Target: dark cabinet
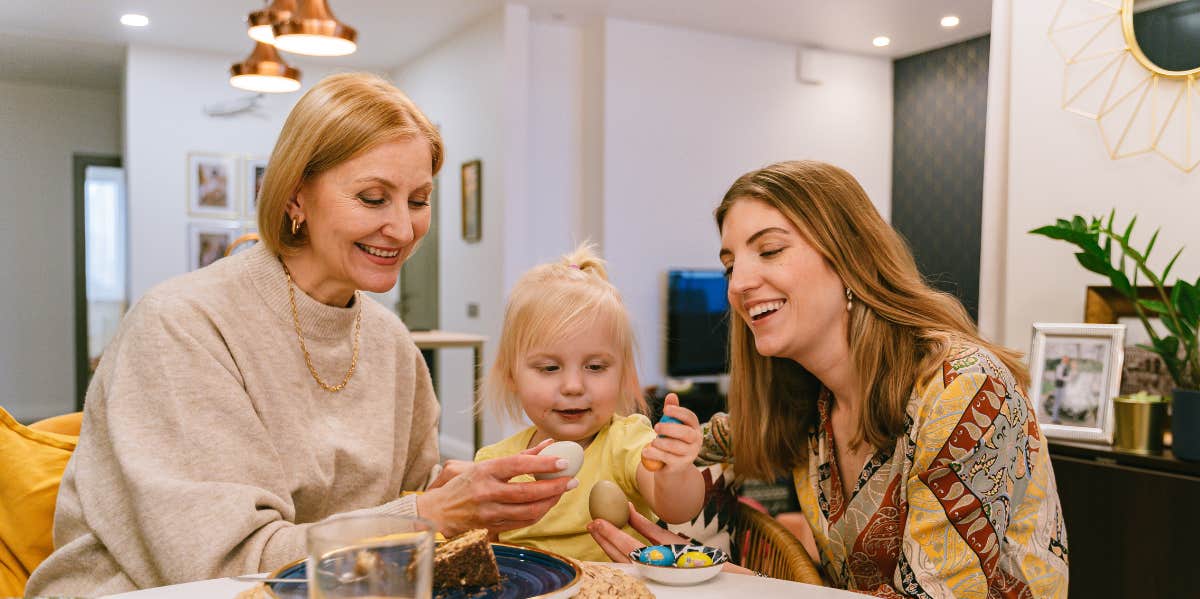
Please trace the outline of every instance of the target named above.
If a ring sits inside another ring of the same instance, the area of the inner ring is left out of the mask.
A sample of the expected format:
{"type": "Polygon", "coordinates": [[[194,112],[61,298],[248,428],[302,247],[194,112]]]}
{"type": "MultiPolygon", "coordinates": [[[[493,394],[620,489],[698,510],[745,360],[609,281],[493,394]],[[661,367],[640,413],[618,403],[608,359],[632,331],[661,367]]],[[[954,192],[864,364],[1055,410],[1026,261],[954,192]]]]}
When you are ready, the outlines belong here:
{"type": "Polygon", "coordinates": [[[1195,574],[1199,554],[1196,549],[1200,532],[1200,464],[1179,461],[1169,454],[1158,456],[1139,456],[1083,444],[1052,441],[1049,446],[1067,530],[1070,566],[1070,596],[1074,598],[1125,597],[1135,598],[1200,597],[1200,584],[1195,574]]]}

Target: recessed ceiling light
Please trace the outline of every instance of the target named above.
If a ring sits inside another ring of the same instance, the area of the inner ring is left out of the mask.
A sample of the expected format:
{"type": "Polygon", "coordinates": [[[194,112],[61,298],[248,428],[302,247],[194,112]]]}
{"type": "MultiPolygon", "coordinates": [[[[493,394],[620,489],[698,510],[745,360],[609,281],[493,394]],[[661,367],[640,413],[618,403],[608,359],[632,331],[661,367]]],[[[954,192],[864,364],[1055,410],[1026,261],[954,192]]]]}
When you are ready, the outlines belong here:
{"type": "Polygon", "coordinates": [[[132,14],[125,14],[120,17],[120,21],[123,25],[133,27],[146,27],[149,23],[149,19],[144,15],[130,13],[132,14]]]}
{"type": "Polygon", "coordinates": [[[940,23],[943,28],[951,28],[955,27],[959,25],[960,21],[959,17],[952,15],[947,15],[941,19],[940,23]]]}
{"type": "Polygon", "coordinates": [[[890,38],[886,36],[878,36],[873,39],[872,42],[875,47],[883,47],[888,46],[891,42],[890,38]]]}

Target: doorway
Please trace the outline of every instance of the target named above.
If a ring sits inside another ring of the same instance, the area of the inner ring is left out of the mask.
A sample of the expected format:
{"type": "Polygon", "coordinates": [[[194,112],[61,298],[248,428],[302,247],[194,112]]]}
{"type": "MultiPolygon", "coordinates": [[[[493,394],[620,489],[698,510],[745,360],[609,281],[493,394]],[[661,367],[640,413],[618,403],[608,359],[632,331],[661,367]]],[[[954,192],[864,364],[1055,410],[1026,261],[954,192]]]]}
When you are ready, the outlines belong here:
{"type": "Polygon", "coordinates": [[[74,202],[74,253],[76,409],[82,409],[88,385],[104,350],[115,334],[121,319],[128,308],[127,204],[124,172],[120,156],[77,155],[73,157],[74,202]]]}
{"type": "MultiPolygon", "coordinates": [[[[439,328],[439,243],[440,177],[436,177],[430,197],[431,211],[431,221],[429,229],[416,252],[405,263],[400,272],[399,298],[395,309],[407,327],[414,331],[435,330],[439,328]]],[[[439,398],[436,350],[427,349],[421,351],[433,381],[435,393],[439,398]]]]}

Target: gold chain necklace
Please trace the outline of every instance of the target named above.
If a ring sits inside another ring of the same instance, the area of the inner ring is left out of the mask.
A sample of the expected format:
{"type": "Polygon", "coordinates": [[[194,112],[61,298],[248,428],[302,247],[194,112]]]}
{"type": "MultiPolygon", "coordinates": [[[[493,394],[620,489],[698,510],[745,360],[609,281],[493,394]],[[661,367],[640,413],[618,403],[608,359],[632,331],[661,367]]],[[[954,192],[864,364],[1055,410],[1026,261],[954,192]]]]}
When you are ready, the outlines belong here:
{"type": "Polygon", "coordinates": [[[356,370],[359,353],[359,345],[361,325],[362,308],[358,292],[355,290],[355,301],[359,306],[355,321],[355,327],[351,365],[339,384],[332,386],[323,381],[314,367],[301,330],[295,298],[293,279],[288,268],[281,260],[288,283],[289,298],[295,331],[309,372],[318,385],[327,392],[336,393],[344,389],[356,370]]]}

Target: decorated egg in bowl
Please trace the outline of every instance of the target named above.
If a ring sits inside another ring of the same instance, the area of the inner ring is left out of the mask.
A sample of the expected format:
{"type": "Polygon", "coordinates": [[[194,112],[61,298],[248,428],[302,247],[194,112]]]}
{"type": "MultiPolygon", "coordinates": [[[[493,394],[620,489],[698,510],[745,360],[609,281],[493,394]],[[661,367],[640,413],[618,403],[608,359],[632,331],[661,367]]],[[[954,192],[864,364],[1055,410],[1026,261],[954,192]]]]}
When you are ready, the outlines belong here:
{"type": "Polygon", "coordinates": [[[674,544],[649,546],[632,551],[629,555],[642,576],[660,583],[674,585],[686,585],[695,584],[714,578],[721,570],[723,564],[729,561],[729,555],[720,548],[698,545],[674,544]]]}

